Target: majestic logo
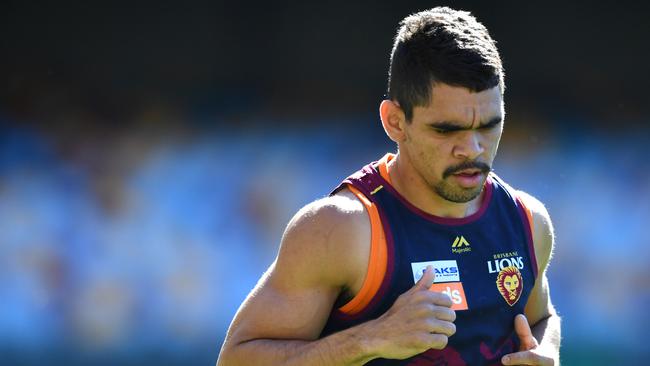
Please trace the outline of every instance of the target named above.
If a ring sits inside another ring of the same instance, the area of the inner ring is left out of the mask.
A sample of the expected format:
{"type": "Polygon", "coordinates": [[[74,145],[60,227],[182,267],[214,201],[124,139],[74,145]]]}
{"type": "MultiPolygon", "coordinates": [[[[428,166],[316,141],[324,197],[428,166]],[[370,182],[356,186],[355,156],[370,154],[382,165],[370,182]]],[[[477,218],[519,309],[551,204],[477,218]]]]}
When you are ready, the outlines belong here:
{"type": "Polygon", "coordinates": [[[469,242],[462,236],[457,236],[454,241],[452,245],[452,253],[456,253],[458,254],[468,252],[472,251],[469,242]]]}
{"type": "Polygon", "coordinates": [[[497,288],[508,304],[512,307],[519,299],[523,289],[523,278],[518,268],[514,266],[509,266],[504,268],[500,271],[496,281],[497,288]]]}

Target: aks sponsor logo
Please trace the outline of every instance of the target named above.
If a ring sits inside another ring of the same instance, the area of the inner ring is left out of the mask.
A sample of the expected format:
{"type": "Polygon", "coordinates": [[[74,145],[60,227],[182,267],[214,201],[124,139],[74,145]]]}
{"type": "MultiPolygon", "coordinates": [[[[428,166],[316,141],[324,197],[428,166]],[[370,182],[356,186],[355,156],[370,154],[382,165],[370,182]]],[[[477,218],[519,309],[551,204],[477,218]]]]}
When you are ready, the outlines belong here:
{"type": "Polygon", "coordinates": [[[468,310],[468,305],[463,286],[461,282],[452,282],[450,283],[434,283],[430,288],[431,291],[446,293],[452,300],[451,310],[468,310]]]}
{"type": "Polygon", "coordinates": [[[509,266],[500,270],[500,271],[497,277],[496,284],[499,291],[507,303],[512,306],[520,299],[523,288],[523,279],[518,267],[513,266],[509,266]]]}
{"type": "Polygon", "coordinates": [[[465,236],[457,236],[453,242],[452,245],[452,253],[460,254],[462,253],[471,252],[471,248],[469,242],[463,237],[465,236]]]}
{"type": "Polygon", "coordinates": [[[439,261],[417,262],[411,264],[415,283],[421,278],[428,265],[434,266],[435,276],[434,282],[430,288],[431,291],[446,293],[452,299],[452,305],[451,309],[456,310],[468,310],[468,304],[460,277],[460,272],[456,260],[443,260],[439,261]]]}
{"type": "Polygon", "coordinates": [[[435,273],[434,283],[455,282],[460,281],[460,276],[458,266],[456,260],[442,260],[440,261],[432,261],[411,263],[412,270],[415,283],[421,278],[428,265],[433,266],[435,273]]]}

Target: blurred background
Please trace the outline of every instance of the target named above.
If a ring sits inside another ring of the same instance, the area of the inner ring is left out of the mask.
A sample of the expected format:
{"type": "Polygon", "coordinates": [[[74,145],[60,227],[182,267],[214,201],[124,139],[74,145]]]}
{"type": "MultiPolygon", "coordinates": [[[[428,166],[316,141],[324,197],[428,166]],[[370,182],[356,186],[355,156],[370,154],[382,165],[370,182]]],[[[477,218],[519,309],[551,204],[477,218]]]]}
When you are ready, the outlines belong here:
{"type": "Polygon", "coordinates": [[[382,131],[376,111],[385,91],[390,49],[399,20],[411,13],[441,4],[472,11],[498,42],[506,70],[506,125],[495,169],[505,180],[545,201],[556,226],[557,249],[549,271],[552,298],[563,319],[562,359],[565,365],[642,365],[649,358],[646,336],[650,321],[650,239],[643,228],[650,218],[650,117],[647,3],[492,2],[472,1],[338,2],[191,1],[121,2],[3,2],[0,18],[0,352],[1,365],[214,365],[226,330],[239,304],[274,258],[285,224],[302,205],[326,195],[345,176],[395,148],[382,131]]]}

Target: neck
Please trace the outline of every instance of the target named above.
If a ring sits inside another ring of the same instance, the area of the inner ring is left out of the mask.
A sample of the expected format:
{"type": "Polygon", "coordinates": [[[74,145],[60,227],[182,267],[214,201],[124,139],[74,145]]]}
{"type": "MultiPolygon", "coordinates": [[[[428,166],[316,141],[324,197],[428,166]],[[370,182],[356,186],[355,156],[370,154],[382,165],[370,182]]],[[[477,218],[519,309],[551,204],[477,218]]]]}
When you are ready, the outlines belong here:
{"type": "Polygon", "coordinates": [[[484,190],[473,200],[463,203],[458,203],[447,200],[442,197],[431,187],[426,182],[417,172],[407,158],[398,152],[394,159],[388,162],[387,166],[393,187],[405,198],[413,205],[425,212],[435,216],[447,218],[463,218],[471,215],[477,212],[480,208],[485,192],[484,190]]]}

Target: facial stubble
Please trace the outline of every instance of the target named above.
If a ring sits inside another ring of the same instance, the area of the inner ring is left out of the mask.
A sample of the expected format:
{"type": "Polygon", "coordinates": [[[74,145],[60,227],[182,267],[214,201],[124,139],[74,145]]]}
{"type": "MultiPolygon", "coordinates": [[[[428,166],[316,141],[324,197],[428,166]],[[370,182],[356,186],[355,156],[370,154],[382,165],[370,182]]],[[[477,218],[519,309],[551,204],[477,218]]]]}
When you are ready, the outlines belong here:
{"type": "Polygon", "coordinates": [[[456,203],[466,203],[478,197],[481,193],[488,175],[492,168],[486,163],[474,161],[467,161],[457,165],[449,167],[443,172],[443,178],[438,182],[431,185],[437,194],[444,199],[456,203]],[[471,188],[467,188],[461,187],[451,182],[450,179],[455,173],[469,169],[478,169],[483,175],[482,182],[477,187],[471,188]]]}

